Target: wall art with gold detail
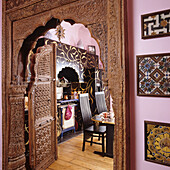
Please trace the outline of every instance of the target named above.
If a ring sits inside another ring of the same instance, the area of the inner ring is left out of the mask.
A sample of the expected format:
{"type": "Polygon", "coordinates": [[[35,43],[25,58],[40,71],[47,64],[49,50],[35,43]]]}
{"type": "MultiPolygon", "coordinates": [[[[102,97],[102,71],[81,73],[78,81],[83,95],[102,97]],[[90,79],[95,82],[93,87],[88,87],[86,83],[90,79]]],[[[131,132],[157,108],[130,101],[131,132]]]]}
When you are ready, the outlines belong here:
{"type": "Polygon", "coordinates": [[[142,35],[142,39],[153,38],[165,36],[170,36],[170,9],[166,10],[153,13],[146,14],[141,16],[142,35]]]}
{"type": "Polygon", "coordinates": [[[146,121],[144,122],[145,128],[145,160],[165,165],[170,166],[170,124],[168,123],[164,123],[148,121],[146,121]]]}
{"type": "Polygon", "coordinates": [[[170,97],[170,53],[163,53],[163,54],[143,55],[141,55],[137,56],[137,95],[140,96],[146,96],[165,97],[170,97]]]}

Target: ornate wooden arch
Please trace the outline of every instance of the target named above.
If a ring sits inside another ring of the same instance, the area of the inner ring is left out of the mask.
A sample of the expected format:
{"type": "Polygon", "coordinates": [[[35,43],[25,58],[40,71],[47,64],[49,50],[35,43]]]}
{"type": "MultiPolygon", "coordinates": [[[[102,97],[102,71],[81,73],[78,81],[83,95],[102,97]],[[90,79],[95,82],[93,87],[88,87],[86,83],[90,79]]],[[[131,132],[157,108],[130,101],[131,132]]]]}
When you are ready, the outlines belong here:
{"type": "MultiPolygon", "coordinates": [[[[11,130],[14,125],[11,115],[12,111],[18,110],[17,111],[16,119],[18,120],[17,125],[22,124],[23,120],[23,108],[17,106],[23,105],[24,99],[24,95],[26,88],[25,82],[13,78],[17,75],[17,70],[19,70],[18,55],[24,41],[37,27],[44,26],[52,18],[59,18],[60,20],[71,19],[77,23],[82,23],[88,27],[92,34],[98,41],[101,48],[101,55],[105,65],[105,77],[108,81],[110,92],[113,98],[113,106],[116,117],[114,149],[114,169],[122,170],[123,169],[129,169],[129,120],[128,105],[129,107],[128,98],[128,85],[127,40],[127,36],[125,33],[125,28],[127,31],[126,6],[127,8],[126,0],[63,0],[30,0],[32,1],[24,0],[17,0],[19,1],[11,0],[3,0],[3,36],[2,45],[3,43],[2,52],[2,86],[3,116],[3,169],[12,169],[16,168],[24,169],[25,162],[22,135],[17,136],[17,134],[11,133],[15,136],[10,136],[11,130]],[[13,147],[20,148],[19,152],[13,154],[12,152],[13,147]]],[[[22,129],[20,134],[23,134],[24,129],[22,129]]]]}
{"type": "MultiPolygon", "coordinates": [[[[39,37],[45,35],[46,32],[50,29],[54,28],[61,23],[59,19],[51,18],[44,26],[40,26],[33,31],[33,33],[24,39],[23,43],[18,55],[18,69],[16,73],[18,75],[12,75],[12,81],[15,81],[15,77],[19,78],[21,82],[22,81],[26,81],[26,72],[28,61],[29,52],[35,47],[36,42],[39,37]]],[[[36,52],[35,50],[34,53],[36,52]]]]}

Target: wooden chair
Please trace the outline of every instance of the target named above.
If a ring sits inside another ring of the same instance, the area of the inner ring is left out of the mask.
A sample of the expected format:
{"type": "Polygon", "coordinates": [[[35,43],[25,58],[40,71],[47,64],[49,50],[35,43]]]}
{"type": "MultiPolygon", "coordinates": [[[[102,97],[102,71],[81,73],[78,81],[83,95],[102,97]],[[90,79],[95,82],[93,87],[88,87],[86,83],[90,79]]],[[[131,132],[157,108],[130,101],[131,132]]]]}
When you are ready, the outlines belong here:
{"type": "Polygon", "coordinates": [[[106,104],[104,91],[100,91],[102,92],[95,92],[96,105],[97,107],[98,113],[107,112],[107,108],[106,104]]]}
{"type": "Polygon", "coordinates": [[[92,115],[90,107],[89,98],[88,93],[84,93],[86,94],[80,94],[79,97],[80,102],[80,106],[83,122],[83,131],[84,135],[83,138],[83,144],[82,151],[86,150],[85,149],[85,142],[87,142],[91,143],[92,146],[92,143],[102,145],[102,156],[104,156],[104,139],[106,132],[106,126],[99,126],[96,128],[95,129],[95,124],[94,126],[92,119],[91,121],[92,115]],[[97,142],[93,142],[93,137],[99,137],[101,134],[102,138],[102,143],[97,142]],[[87,139],[91,138],[91,141],[87,139]],[[96,134],[98,135],[93,135],[96,134]]]}

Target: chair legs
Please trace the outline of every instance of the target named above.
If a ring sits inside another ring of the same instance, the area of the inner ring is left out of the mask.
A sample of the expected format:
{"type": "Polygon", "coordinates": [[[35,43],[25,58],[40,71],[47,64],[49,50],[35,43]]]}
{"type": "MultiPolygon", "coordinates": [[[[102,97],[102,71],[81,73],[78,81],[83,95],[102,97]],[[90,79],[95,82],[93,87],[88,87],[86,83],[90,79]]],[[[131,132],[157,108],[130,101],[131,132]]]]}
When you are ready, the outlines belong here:
{"type": "Polygon", "coordinates": [[[91,137],[91,144],[90,144],[92,147],[93,139],[93,134],[91,137]]]}
{"type": "Polygon", "coordinates": [[[86,150],[85,149],[85,131],[84,133],[83,140],[83,144],[82,151],[86,150]]]}
{"type": "MultiPolygon", "coordinates": [[[[102,155],[104,158],[104,152],[105,154],[104,148],[105,144],[104,146],[104,134],[102,134],[102,155]]],[[[86,150],[85,149],[85,145],[86,133],[84,131],[83,140],[83,144],[82,151],[86,150]]],[[[93,134],[91,137],[90,145],[92,146],[93,140],[93,134]]],[[[99,136],[100,136],[100,135],[99,134],[99,136]]]]}
{"type": "Polygon", "coordinates": [[[104,158],[104,134],[102,134],[102,155],[104,158]]]}
{"type": "Polygon", "coordinates": [[[100,141],[100,135],[99,133],[98,141],[100,141]]]}

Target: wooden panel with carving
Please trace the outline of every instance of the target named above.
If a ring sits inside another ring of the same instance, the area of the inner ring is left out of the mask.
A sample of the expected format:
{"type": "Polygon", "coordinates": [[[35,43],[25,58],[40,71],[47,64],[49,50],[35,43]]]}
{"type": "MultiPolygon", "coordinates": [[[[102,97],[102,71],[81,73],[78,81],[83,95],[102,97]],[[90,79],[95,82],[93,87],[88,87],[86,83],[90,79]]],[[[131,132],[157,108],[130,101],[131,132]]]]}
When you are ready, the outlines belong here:
{"type": "Polygon", "coordinates": [[[35,82],[29,82],[32,86],[29,95],[29,130],[30,128],[29,135],[29,142],[30,155],[29,164],[32,169],[43,169],[48,167],[56,158],[56,115],[55,110],[56,106],[55,99],[55,62],[55,56],[52,50],[52,46],[47,45],[39,48],[36,54],[32,56],[31,70],[32,76],[36,76],[31,78],[31,80],[35,80],[35,82]]]}
{"type": "Polygon", "coordinates": [[[115,123],[114,138],[114,169],[120,170],[125,169],[130,169],[130,146],[129,142],[130,134],[129,128],[130,128],[129,122],[130,122],[129,118],[130,118],[128,109],[129,105],[128,92],[129,92],[128,85],[128,64],[127,59],[128,61],[127,44],[128,40],[127,33],[127,7],[126,0],[109,0],[108,3],[108,43],[108,83],[110,92],[113,99],[113,107],[115,114],[115,119],[116,125],[115,123]]]}
{"type": "MultiPolygon", "coordinates": [[[[35,10],[35,12],[39,12],[40,9],[38,8],[39,4],[41,7],[44,7],[43,10],[48,10],[53,7],[54,9],[54,7],[58,7],[75,1],[77,0],[6,0],[6,10],[8,10],[15,9],[15,10],[25,7],[32,7],[29,9],[35,10]],[[34,9],[36,8],[37,10],[34,9]],[[40,3],[37,3],[38,2],[40,3]],[[35,6],[37,7],[34,7],[35,6]]],[[[42,12],[42,9],[41,10],[42,12]]]]}
{"type": "Polygon", "coordinates": [[[44,55],[39,61],[39,62],[37,70],[37,75],[40,76],[50,76],[50,63],[49,56],[44,55]]]}
{"type": "Polygon", "coordinates": [[[96,23],[87,25],[87,27],[90,31],[92,35],[98,43],[100,48],[100,52],[101,60],[103,64],[104,68],[104,74],[103,78],[106,78],[107,77],[108,69],[107,71],[108,65],[108,41],[107,43],[108,39],[108,26],[106,21],[101,21],[100,23],[96,23]]]}
{"type": "Polygon", "coordinates": [[[41,79],[48,78],[45,80],[51,80],[52,76],[53,76],[52,69],[53,69],[55,68],[52,68],[51,63],[53,61],[51,57],[51,53],[49,52],[52,52],[51,46],[49,45],[47,45],[37,49],[37,51],[36,56],[33,56],[32,57],[33,60],[36,60],[35,69],[34,67],[35,75],[35,80],[38,81],[41,79]],[[34,59],[33,59],[34,57],[36,58],[34,59]]]}
{"type": "Polygon", "coordinates": [[[35,92],[35,96],[34,103],[35,107],[34,109],[35,115],[35,119],[37,120],[41,119],[46,116],[51,116],[51,111],[50,113],[51,109],[50,110],[51,106],[51,84],[49,83],[45,83],[47,84],[40,84],[36,86],[34,90],[35,92]]]}
{"type": "Polygon", "coordinates": [[[52,93],[53,86],[52,85],[53,82],[47,83],[49,82],[41,82],[43,83],[38,83],[32,87],[32,88],[29,94],[30,102],[30,106],[29,110],[30,114],[30,119],[29,126],[30,130],[29,134],[30,150],[30,164],[32,168],[35,167],[38,169],[41,167],[46,166],[50,165],[45,163],[49,162],[53,162],[55,158],[55,137],[54,130],[55,126],[54,121],[54,109],[51,101],[53,101],[52,97],[54,96],[52,93]]]}
{"type": "Polygon", "coordinates": [[[8,165],[8,169],[12,169],[23,168],[25,167],[25,156],[24,151],[25,153],[24,136],[24,123],[24,97],[23,92],[25,92],[26,88],[26,86],[19,86],[18,88],[16,84],[15,86],[11,86],[10,91],[9,103],[10,105],[9,125],[9,138],[10,138],[8,146],[8,161],[9,161],[8,165]]]}
{"type": "Polygon", "coordinates": [[[6,10],[13,9],[13,8],[25,5],[29,5],[29,4],[34,2],[38,0],[6,0],[6,10]]]}
{"type": "Polygon", "coordinates": [[[48,124],[47,125],[36,129],[36,156],[37,154],[36,159],[36,164],[38,165],[43,161],[44,161],[48,158],[46,157],[51,157],[51,159],[55,159],[53,157],[53,153],[52,149],[54,148],[51,148],[52,144],[51,141],[52,143],[52,135],[51,126],[52,125],[48,124]]]}

